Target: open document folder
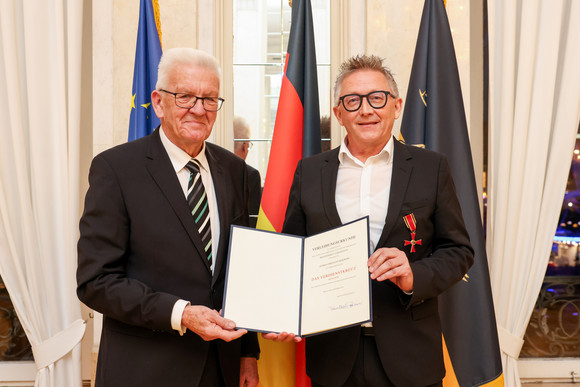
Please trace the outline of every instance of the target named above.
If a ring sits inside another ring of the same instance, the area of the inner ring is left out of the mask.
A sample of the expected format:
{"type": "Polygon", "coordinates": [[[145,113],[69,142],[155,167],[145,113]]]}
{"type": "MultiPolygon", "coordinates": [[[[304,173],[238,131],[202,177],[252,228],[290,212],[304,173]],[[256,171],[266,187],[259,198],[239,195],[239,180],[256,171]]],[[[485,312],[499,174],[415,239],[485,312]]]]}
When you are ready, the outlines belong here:
{"type": "Polygon", "coordinates": [[[367,264],[369,253],[369,235],[368,216],[347,224],[310,237],[302,237],[236,226],[231,226],[231,233],[223,308],[224,317],[235,321],[238,328],[262,332],[285,332],[306,336],[372,321],[371,298],[371,282],[367,264]]]}

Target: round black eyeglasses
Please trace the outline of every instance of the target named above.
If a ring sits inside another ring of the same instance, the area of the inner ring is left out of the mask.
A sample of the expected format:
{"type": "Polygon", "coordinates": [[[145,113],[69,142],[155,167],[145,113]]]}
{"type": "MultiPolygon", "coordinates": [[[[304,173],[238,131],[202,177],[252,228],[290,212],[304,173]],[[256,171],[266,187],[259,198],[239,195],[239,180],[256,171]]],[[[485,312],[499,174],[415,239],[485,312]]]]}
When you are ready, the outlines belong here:
{"type": "Polygon", "coordinates": [[[391,95],[391,97],[396,98],[391,92],[387,91],[374,91],[365,95],[355,94],[349,94],[339,97],[339,104],[342,103],[346,111],[353,112],[359,110],[362,105],[363,98],[366,98],[370,106],[375,109],[379,109],[384,107],[388,101],[388,96],[391,95]]]}

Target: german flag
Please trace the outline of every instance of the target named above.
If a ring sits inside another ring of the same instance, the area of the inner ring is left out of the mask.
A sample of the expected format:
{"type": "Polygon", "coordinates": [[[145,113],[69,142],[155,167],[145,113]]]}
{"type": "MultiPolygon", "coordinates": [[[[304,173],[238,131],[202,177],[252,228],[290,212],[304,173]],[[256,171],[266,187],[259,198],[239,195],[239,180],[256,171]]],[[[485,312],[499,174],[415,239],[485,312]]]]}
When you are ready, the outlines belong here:
{"type": "Polygon", "coordinates": [[[419,31],[401,127],[401,134],[407,144],[423,145],[427,148],[446,154],[450,164],[465,222],[475,254],[475,262],[464,279],[440,296],[440,313],[442,322],[447,372],[443,386],[503,386],[504,382],[490,282],[482,223],[464,107],[454,48],[447,16],[443,0],[426,0],[419,31]]]}
{"type": "MultiPolygon", "coordinates": [[[[269,160],[257,223],[257,229],[281,232],[284,220],[291,185],[296,166],[301,158],[321,152],[320,119],[314,33],[310,0],[293,0],[291,26],[283,76],[269,160]]],[[[305,373],[304,350],[303,341],[296,346],[292,343],[277,343],[260,339],[261,357],[259,361],[259,369],[261,384],[266,387],[296,386],[301,387],[311,385],[305,373]]]]}
{"type": "Polygon", "coordinates": [[[151,103],[151,93],[156,87],[158,65],[162,54],[161,41],[161,29],[160,25],[158,0],[141,0],[136,48],[133,82],[131,100],[131,109],[128,136],[129,142],[152,133],[154,129],[160,125],[160,121],[154,112],[151,103]]]}

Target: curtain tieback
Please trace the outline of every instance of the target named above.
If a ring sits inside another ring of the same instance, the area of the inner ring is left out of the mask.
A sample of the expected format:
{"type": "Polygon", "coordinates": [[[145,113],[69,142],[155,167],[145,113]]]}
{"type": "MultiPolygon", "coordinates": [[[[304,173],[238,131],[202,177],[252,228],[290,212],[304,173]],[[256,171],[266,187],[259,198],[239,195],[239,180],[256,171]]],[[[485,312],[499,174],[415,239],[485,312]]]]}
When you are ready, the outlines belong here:
{"type": "Polygon", "coordinates": [[[38,370],[40,370],[49,366],[68,354],[81,340],[84,334],[86,325],[85,321],[81,319],[78,319],[67,328],[61,331],[40,343],[32,346],[32,349],[36,366],[38,370]]]}
{"type": "Polygon", "coordinates": [[[498,334],[501,350],[506,354],[514,359],[518,359],[522,347],[524,343],[524,340],[514,335],[506,329],[498,325],[498,334]]]}

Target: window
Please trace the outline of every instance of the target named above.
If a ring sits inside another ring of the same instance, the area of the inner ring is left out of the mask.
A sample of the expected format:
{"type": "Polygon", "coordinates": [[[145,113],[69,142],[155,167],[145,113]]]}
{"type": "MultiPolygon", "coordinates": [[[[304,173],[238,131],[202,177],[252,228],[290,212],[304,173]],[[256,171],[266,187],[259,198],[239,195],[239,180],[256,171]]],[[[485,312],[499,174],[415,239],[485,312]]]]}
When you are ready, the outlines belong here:
{"type": "Polygon", "coordinates": [[[23,328],[17,316],[9,295],[1,276],[0,279],[0,386],[16,385],[23,386],[34,385],[34,380],[36,372],[36,367],[33,361],[33,356],[31,346],[27,338],[23,328]],[[7,382],[12,380],[14,384],[7,382]]]}
{"type": "Polygon", "coordinates": [[[33,360],[32,351],[31,346],[27,338],[23,328],[17,316],[7,290],[0,276],[0,361],[12,361],[33,360]]]}
{"type": "MultiPolygon", "coordinates": [[[[264,1],[242,0],[233,0],[233,82],[234,116],[242,117],[250,124],[252,148],[245,161],[259,170],[262,180],[265,178],[269,155],[270,144],[274,128],[291,22],[291,10],[288,0],[270,0],[264,1]]],[[[330,0],[313,0],[311,3],[314,22],[319,90],[320,110],[321,116],[329,116],[331,111],[330,46],[330,0]]]]}
{"type": "MultiPolygon", "coordinates": [[[[535,364],[527,361],[546,359],[563,361],[558,374],[550,375],[539,369],[540,373],[534,372],[537,377],[557,378],[561,380],[562,376],[568,376],[570,381],[580,377],[578,369],[578,358],[580,358],[580,266],[579,255],[580,233],[580,128],[579,128],[565,194],[560,215],[559,221],[544,280],[524,337],[525,341],[520,354],[522,361],[519,365],[535,364]],[[575,361],[576,365],[566,365],[566,360],[575,361]]],[[[553,360],[549,367],[554,368],[553,360]]],[[[525,377],[531,376],[526,371],[525,377]]]]}

